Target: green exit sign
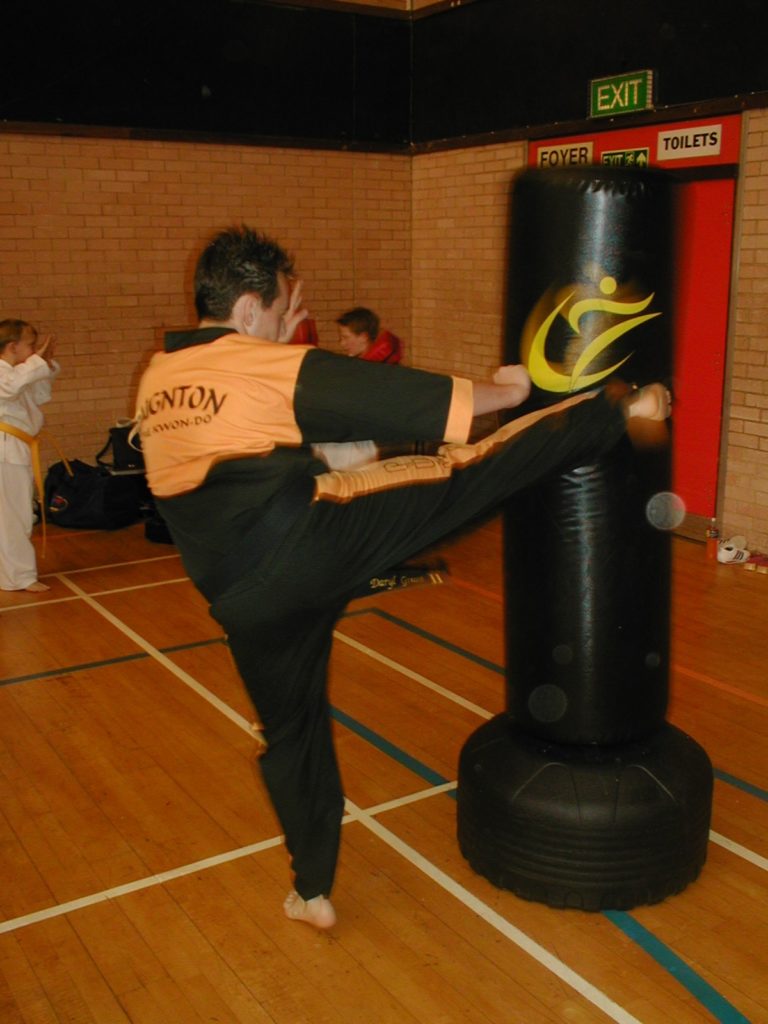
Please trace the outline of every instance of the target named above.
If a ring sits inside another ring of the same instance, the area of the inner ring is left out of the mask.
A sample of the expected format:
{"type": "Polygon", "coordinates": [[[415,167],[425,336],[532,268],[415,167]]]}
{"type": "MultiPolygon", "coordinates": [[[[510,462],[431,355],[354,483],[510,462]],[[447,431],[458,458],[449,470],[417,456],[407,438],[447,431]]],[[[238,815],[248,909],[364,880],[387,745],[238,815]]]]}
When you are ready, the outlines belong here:
{"type": "Polygon", "coordinates": [[[589,116],[593,118],[618,115],[653,108],[653,73],[650,69],[604,78],[592,80],[590,84],[590,111],[589,116]]]}

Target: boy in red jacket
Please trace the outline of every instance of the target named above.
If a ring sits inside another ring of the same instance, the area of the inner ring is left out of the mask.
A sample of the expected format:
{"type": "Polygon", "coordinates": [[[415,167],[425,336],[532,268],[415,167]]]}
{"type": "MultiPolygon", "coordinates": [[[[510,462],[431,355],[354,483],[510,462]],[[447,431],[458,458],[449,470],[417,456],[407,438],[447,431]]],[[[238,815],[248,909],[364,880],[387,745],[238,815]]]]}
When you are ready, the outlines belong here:
{"type": "Polygon", "coordinates": [[[339,341],[342,351],[350,356],[373,362],[400,363],[402,356],[402,344],[399,338],[387,330],[380,330],[379,317],[370,309],[363,307],[356,307],[341,315],[336,321],[339,326],[339,341]]]}

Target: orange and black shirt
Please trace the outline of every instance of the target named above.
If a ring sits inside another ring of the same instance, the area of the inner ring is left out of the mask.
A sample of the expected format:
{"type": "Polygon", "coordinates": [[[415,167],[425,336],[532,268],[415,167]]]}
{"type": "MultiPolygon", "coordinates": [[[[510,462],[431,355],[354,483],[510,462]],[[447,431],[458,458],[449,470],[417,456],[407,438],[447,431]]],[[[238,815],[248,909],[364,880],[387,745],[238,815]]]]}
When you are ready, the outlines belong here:
{"type": "Polygon", "coordinates": [[[472,420],[472,384],[468,379],[431,373],[413,368],[365,362],[309,346],[293,346],[241,336],[225,327],[168,333],[164,350],[153,357],[140,382],[136,412],[149,485],[175,537],[188,539],[189,549],[205,547],[208,555],[231,548],[233,537],[245,531],[267,501],[299,476],[318,476],[328,468],[311,453],[311,443],[368,440],[391,443],[425,440],[467,441],[472,420]]]}
{"type": "Polygon", "coordinates": [[[312,347],[292,346],[244,337],[224,328],[210,328],[182,333],[174,332],[166,336],[165,352],[155,354],[141,380],[137,400],[137,417],[150,488],[157,497],[168,497],[192,491],[203,484],[212,468],[220,462],[257,456],[263,459],[286,447],[311,459],[307,444],[375,439],[382,442],[425,440],[467,441],[472,415],[472,382],[410,368],[378,365],[350,359],[312,347]]]}

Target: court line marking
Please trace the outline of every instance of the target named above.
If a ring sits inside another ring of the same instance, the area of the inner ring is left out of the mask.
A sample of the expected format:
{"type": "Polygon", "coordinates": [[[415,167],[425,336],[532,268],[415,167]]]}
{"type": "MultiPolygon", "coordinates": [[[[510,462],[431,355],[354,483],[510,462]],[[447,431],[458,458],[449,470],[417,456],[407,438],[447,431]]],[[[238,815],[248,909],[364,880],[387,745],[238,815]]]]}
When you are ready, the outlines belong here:
{"type": "MultiPolygon", "coordinates": [[[[152,581],[119,588],[113,588],[91,592],[90,597],[105,596],[137,590],[149,589],[170,584],[191,582],[187,576],[183,576],[166,580],[152,581]]],[[[78,600],[79,594],[73,595],[60,598],[53,598],[0,608],[0,613],[16,611],[20,612],[32,608],[37,608],[78,600]]],[[[62,578],[57,574],[48,574],[55,577],[62,578]]]]}
{"type": "MultiPolygon", "coordinates": [[[[207,870],[276,847],[284,842],[283,834],[279,835],[161,872],[156,873],[119,885],[9,919],[0,922],[0,934],[9,932],[38,923],[158,885],[162,885],[195,872],[207,870]]],[[[371,815],[383,813],[448,792],[456,787],[456,782],[447,782],[442,785],[420,790],[368,808],[366,812],[371,815]]],[[[349,813],[344,816],[343,825],[358,820],[357,815],[349,813]]]]}
{"type": "Polygon", "coordinates": [[[252,724],[175,663],[158,649],[83,590],[75,583],[58,574],[60,580],[97,612],[150,656],[219,711],[245,731],[250,732],[252,724]]]}
{"type": "MultiPolygon", "coordinates": [[[[136,642],[138,646],[174,674],[178,678],[215,707],[242,728],[250,731],[250,723],[232,709],[186,672],[180,669],[156,648],[147,642],[143,637],[97,602],[92,596],[87,594],[73,582],[60,577],[62,582],[76,593],[80,594],[82,598],[99,614],[108,620],[119,630],[136,642]]],[[[508,938],[540,962],[544,966],[566,983],[573,987],[570,978],[559,971],[556,965],[561,963],[544,949],[540,947],[531,939],[491,908],[469,893],[472,903],[464,905],[471,906],[485,920],[493,926],[498,927],[497,919],[504,926],[498,929],[508,938]],[[524,937],[526,942],[534,945],[529,949],[515,940],[516,933],[524,937]],[[552,962],[548,959],[546,964],[535,955],[535,950],[540,948],[552,962]],[[488,918],[483,910],[478,910],[478,907],[483,908],[491,918],[488,918]]],[[[363,824],[386,841],[385,834],[391,835],[393,840],[398,844],[392,847],[404,857],[403,849],[411,849],[396,836],[369,815],[360,819],[363,824]]],[[[584,990],[580,987],[576,989],[589,1000],[588,992],[594,988],[589,982],[563,964],[567,974],[573,974],[574,978],[579,980],[579,985],[587,986],[584,990]]],[[[431,868],[440,875],[444,874],[434,865],[416,851],[412,851],[417,860],[413,863],[423,871],[422,863],[431,868]]],[[[628,1024],[642,1024],[637,1019],[630,1016],[618,1005],[617,1009],[623,1016],[617,1017],[609,1013],[617,1021],[628,1024]]],[[[597,988],[593,990],[610,1005],[615,1005],[605,993],[601,993],[597,988]]],[[[688,984],[681,981],[684,987],[697,998],[702,1001],[691,988],[688,984]]],[[[654,937],[655,944],[663,950],[667,948],[664,943],[654,937]]],[[[451,885],[463,889],[458,883],[454,883],[446,874],[445,877],[451,885]]],[[[450,695],[449,699],[459,696],[441,688],[445,695],[450,695]]],[[[642,943],[638,943],[639,947],[651,955],[650,951],[644,947],[642,943]]],[[[670,948],[668,952],[668,959],[676,956],[670,948]]],[[[711,989],[719,1001],[724,999],[713,989],[711,989]]],[[[702,986],[706,985],[694,972],[694,976],[697,980],[701,980],[702,986]]],[[[271,841],[279,844],[281,839],[277,838],[271,841]]],[[[445,890],[455,895],[450,887],[445,890]]],[[[392,667],[397,668],[396,663],[392,662],[392,667]]],[[[348,800],[347,806],[354,807],[348,800]]],[[[365,813],[358,810],[359,815],[365,813]]],[[[660,965],[664,966],[663,962],[659,961],[660,965]]],[[[405,666],[401,666],[407,673],[405,666]]],[[[449,785],[446,781],[442,785],[449,785]]],[[[707,1005],[706,1000],[702,1005],[707,1005]]],[[[159,884],[151,882],[147,884],[159,884]]],[[[735,1008],[731,1008],[736,1013],[735,1008]]],[[[432,876],[427,872],[430,878],[432,876]]]]}
{"type": "MultiPolygon", "coordinates": [[[[385,656],[336,630],[333,636],[373,659],[466,709],[482,718],[490,719],[494,714],[385,656]]],[[[438,637],[408,623],[377,608],[372,608],[353,612],[348,618],[357,617],[366,614],[375,614],[400,627],[416,633],[433,643],[448,647],[460,656],[472,657],[471,652],[465,652],[454,645],[448,644],[438,637]]],[[[184,577],[176,580],[151,583],[87,594],[74,584],[70,587],[74,592],[73,596],[56,600],[65,601],[72,601],[87,597],[93,598],[135,589],[160,585],[164,582],[184,582],[188,579],[184,577]]],[[[728,784],[732,785],[761,799],[766,800],[765,791],[716,768],[715,777],[728,784]]],[[[17,677],[6,680],[0,680],[0,685],[20,682],[30,678],[64,674],[75,669],[98,667],[97,662],[86,666],[61,667],[42,674],[28,677],[17,677]]],[[[143,638],[138,642],[147,655],[154,657],[154,651],[162,658],[164,653],[153,647],[149,648],[143,638]]],[[[187,674],[172,662],[168,661],[171,671],[184,681],[187,674]]],[[[93,606],[98,610],[103,609],[104,617],[109,617],[110,613],[95,601],[93,606]]],[[[498,673],[502,672],[501,667],[489,663],[485,665],[498,673]]],[[[211,702],[218,699],[206,689],[201,695],[207,694],[211,702]]],[[[138,655],[128,655],[119,660],[134,660],[138,655]]],[[[27,604],[11,610],[20,610],[34,606],[27,604]]],[[[128,635],[134,639],[139,636],[131,631],[128,635]]],[[[115,624],[122,621],[114,617],[110,620],[115,624]]],[[[56,602],[50,600],[39,604],[51,604],[56,602]]],[[[194,680],[193,690],[199,684],[194,680]]],[[[67,583],[66,579],[61,576],[62,582],[67,583]]],[[[736,844],[733,851],[741,847],[736,844]]],[[[480,662],[485,664],[485,658],[480,662]]]]}
{"type": "MultiPolygon", "coordinates": [[[[38,672],[15,677],[0,678],[0,686],[11,685],[27,682],[53,678],[84,671],[95,670],[127,662],[143,659],[149,656],[144,650],[110,658],[103,658],[98,661],[60,666],[38,672]]],[[[207,646],[224,645],[224,640],[220,636],[216,638],[190,643],[171,645],[160,650],[165,655],[196,649],[207,646]]],[[[74,596],[71,600],[80,600],[74,596]]]]}
{"type": "MultiPolygon", "coordinates": [[[[448,700],[454,702],[486,719],[493,718],[494,714],[467,701],[452,691],[435,684],[416,673],[352,638],[336,632],[334,636],[375,660],[419,683],[425,685],[448,700]]],[[[714,769],[714,775],[721,781],[750,794],[764,801],[768,800],[768,792],[755,785],[723,771],[719,769],[714,769]]],[[[371,609],[366,613],[382,616],[387,620],[408,629],[408,623],[404,621],[400,622],[392,616],[377,609],[371,609]]],[[[417,628],[418,634],[443,647],[442,639],[417,628]]],[[[450,645],[452,650],[457,650],[454,645],[450,645]]]]}
{"type": "MultiPolygon", "coordinates": [[[[496,912],[451,879],[419,854],[378,823],[374,818],[347,802],[364,825],[403,855],[410,849],[414,859],[410,862],[436,880],[441,876],[446,884],[441,887],[457,898],[462,891],[467,897],[461,901],[559,978],[602,1009],[619,1024],[642,1024],[639,1020],[630,1015],[582,977],[531,939],[496,912]],[[605,1006],[617,1008],[615,1014],[606,1010],[605,1006]],[[429,871],[435,871],[434,878],[429,871]]],[[[58,579],[85,600],[94,610],[127,636],[180,680],[241,728],[250,732],[250,723],[175,664],[131,628],[74,583],[57,573],[58,579]]],[[[167,874],[152,876],[161,879],[167,878],[167,874]]],[[[161,883],[149,881],[148,885],[161,883]]],[[[277,843],[280,839],[268,841],[277,843]]],[[[124,887],[118,887],[121,893],[124,887]]]]}
{"type": "Polygon", "coordinates": [[[427,789],[422,790],[387,801],[367,808],[366,813],[374,815],[401,808],[413,803],[439,795],[447,794],[456,789],[458,783],[454,780],[431,786],[427,789]]]}
{"type": "Polygon", "coordinates": [[[364,654],[368,657],[401,674],[443,697],[483,718],[489,719],[493,717],[492,713],[411,669],[372,649],[335,629],[334,638],[364,654]]]}
{"type": "MultiPolygon", "coordinates": [[[[373,815],[386,809],[423,799],[425,795],[436,795],[431,791],[423,791],[365,811],[348,801],[344,824],[357,821],[451,896],[460,902],[547,970],[573,989],[619,1024],[641,1024],[640,1020],[630,1014],[603,992],[473,894],[379,822],[373,815]]],[[[282,844],[283,839],[281,835],[117,886],[0,923],[0,934],[7,933],[178,879],[187,875],[222,865],[282,844]]],[[[447,783],[437,789],[444,791],[456,784],[447,783]]]]}
{"type": "Polygon", "coordinates": [[[95,597],[102,596],[108,596],[112,594],[118,594],[147,588],[148,589],[173,584],[190,582],[188,577],[184,576],[165,580],[154,581],[143,584],[138,584],[117,588],[111,588],[106,590],[91,592],[91,596],[95,597]]]}
{"type": "Polygon", "coordinates": [[[737,855],[765,871],[768,871],[768,858],[767,858],[732,840],[714,831],[710,830],[709,837],[712,842],[737,855]]]}
{"type": "Polygon", "coordinates": [[[176,559],[180,561],[180,556],[177,552],[164,555],[129,560],[115,563],[110,563],[84,568],[60,570],[45,574],[45,576],[56,576],[60,573],[64,573],[68,575],[74,575],[92,572],[121,568],[128,566],[152,563],[165,560],[176,559]]]}
{"type": "MultiPolygon", "coordinates": [[[[160,651],[151,644],[147,643],[143,638],[95,600],[93,595],[89,595],[75,584],[58,573],[57,578],[116,627],[136,642],[139,647],[155,658],[175,676],[206,699],[223,714],[242,728],[250,730],[250,724],[241,716],[231,710],[227,705],[191,676],[179,669],[160,651]]],[[[461,703],[464,699],[444,688],[434,684],[427,687],[443,696],[461,703]]],[[[399,667],[389,658],[386,663],[394,670],[410,676],[418,681],[425,678],[415,674],[403,666],[399,667]]],[[[372,649],[360,644],[358,649],[366,653],[372,649]]],[[[490,714],[480,708],[481,717],[490,714]]],[[[469,708],[478,708],[468,701],[469,708]]],[[[737,844],[733,844],[729,849],[736,849],[737,844]]],[[[378,652],[372,652],[372,656],[378,656],[378,652]]],[[[425,681],[430,684],[430,680],[425,681]]]]}
{"type": "MultiPolygon", "coordinates": [[[[664,969],[670,973],[724,1024],[748,1023],[746,1018],[672,950],[625,912],[604,912],[606,916],[664,969]]],[[[136,891],[181,877],[195,870],[201,870],[244,857],[281,843],[282,837],[272,838],[186,865],[54,907],[45,909],[5,923],[0,932],[18,928],[136,891]]],[[[444,781],[442,785],[399,797],[361,812],[350,800],[346,801],[348,811],[343,822],[360,821],[404,857],[404,850],[411,850],[418,861],[409,855],[408,860],[424,872],[424,863],[435,869],[426,872],[430,878],[477,913],[475,896],[471,894],[472,905],[464,898],[465,889],[382,825],[374,829],[365,818],[442,793],[454,794],[456,781],[444,781]],[[395,845],[387,839],[394,835],[395,845]]],[[[503,924],[502,933],[549,970],[553,969],[549,962],[543,963],[536,953],[540,946],[495,911],[488,908],[491,918],[481,912],[479,916],[498,929],[498,921],[491,919],[494,914],[503,924]]],[[[371,731],[352,719],[349,726],[362,735],[371,731]]],[[[378,736],[377,747],[388,753],[388,743],[378,736]]],[[[611,999],[596,989],[601,998],[600,1006],[604,1009],[603,999],[611,999]]],[[[589,999],[591,994],[579,985],[577,989],[589,999]]],[[[488,906],[479,900],[481,907],[488,906]]]]}
{"type": "Polygon", "coordinates": [[[749,1019],[744,1015],[684,960],[663,943],[637,920],[624,911],[603,911],[604,915],[628,937],[646,951],[646,953],[688,990],[721,1024],[750,1024],[749,1019]]]}
{"type": "Polygon", "coordinates": [[[38,600],[17,605],[9,605],[4,607],[0,607],[0,614],[22,612],[28,609],[33,609],[45,606],[76,601],[79,598],[75,595],[58,598],[50,598],[46,600],[38,600]]]}
{"type": "MultiPolygon", "coordinates": [[[[671,668],[698,681],[760,705],[768,707],[768,699],[745,691],[707,675],[687,668],[677,663],[671,663],[671,668]]],[[[63,570],[59,573],[48,573],[40,577],[54,576],[61,579],[61,574],[73,575],[110,569],[181,558],[177,551],[169,554],[77,569],[63,570]]],[[[455,576],[447,571],[446,576],[448,583],[485,597],[499,604],[503,604],[503,596],[496,592],[455,576]]],[[[53,599],[4,608],[0,608],[0,613],[13,610],[20,610],[45,604],[51,604],[61,600],[69,601],[75,599],[67,597],[62,599],[53,599]]],[[[139,586],[161,585],[166,582],[180,582],[189,579],[185,577],[153,584],[144,584],[139,586]]],[[[107,590],[98,592],[100,595],[115,592],[107,590]]],[[[352,614],[364,614],[370,610],[364,608],[361,613],[352,614]]],[[[100,531],[87,531],[92,534],[100,531]]],[[[65,538],[66,534],[56,535],[65,538]]]]}
{"type": "MultiPolygon", "coordinates": [[[[603,915],[622,931],[646,954],[658,963],[660,967],[668,973],[722,1024],[749,1024],[748,1019],[721,993],[672,949],[625,911],[602,911],[603,915]]],[[[374,739],[369,737],[371,730],[351,719],[348,725],[387,755],[396,758],[427,779],[433,779],[435,774],[432,769],[417,762],[408,754],[405,759],[397,757],[397,750],[385,739],[378,737],[374,739]]],[[[456,799],[455,791],[448,794],[456,799]]],[[[334,718],[339,714],[334,710],[334,718]]]]}
{"type": "MultiPolygon", "coordinates": [[[[444,640],[381,608],[371,607],[353,611],[344,617],[352,618],[365,614],[375,614],[411,633],[437,643],[446,650],[451,650],[460,653],[462,657],[469,657],[474,663],[499,674],[504,675],[503,668],[469,651],[465,651],[450,642],[444,640]]],[[[746,702],[753,703],[761,708],[768,708],[768,697],[739,688],[692,669],[688,669],[676,662],[671,662],[670,670],[681,674],[713,688],[740,698],[746,702]]],[[[469,590],[479,590],[473,585],[457,581],[448,573],[446,579],[469,590]]]]}
{"type": "Polygon", "coordinates": [[[641,1024],[640,1020],[629,1013],[606,994],[583,977],[455,880],[368,813],[352,805],[352,815],[382,841],[446,892],[476,914],[485,922],[546,969],[619,1024],[641,1024]]]}
{"type": "MultiPolygon", "coordinates": [[[[707,675],[685,667],[675,662],[670,664],[671,669],[704,684],[733,695],[762,707],[768,708],[768,699],[758,694],[754,694],[707,675]]],[[[503,604],[503,596],[465,580],[454,577],[448,572],[446,576],[446,582],[453,585],[484,597],[496,603],[503,604]]]]}
{"type": "Polygon", "coordinates": [[[764,789],[730,774],[720,769],[715,769],[714,773],[716,778],[740,790],[768,803],[768,790],[764,789]]]}
{"type": "Polygon", "coordinates": [[[464,661],[469,661],[498,675],[504,675],[504,668],[495,662],[474,653],[405,620],[378,607],[370,607],[344,614],[343,619],[359,618],[364,615],[373,615],[396,625],[400,628],[438,645],[443,649],[456,654],[464,661]]]}
{"type": "Polygon", "coordinates": [[[143,652],[136,652],[107,659],[101,659],[97,662],[83,663],[58,667],[40,672],[14,677],[0,678],[0,686],[6,686],[46,679],[60,677],[80,672],[107,667],[146,658],[147,654],[143,652]]]}
{"type": "Polygon", "coordinates": [[[768,708],[768,699],[733,686],[727,683],[719,681],[702,673],[686,668],[674,662],[670,667],[674,670],[706,685],[738,697],[748,702],[756,704],[760,706],[768,708]]]}
{"type": "MultiPolygon", "coordinates": [[[[336,630],[334,637],[379,662],[483,718],[490,719],[494,714],[434,682],[336,630]]],[[[345,617],[352,618],[368,614],[374,614],[396,625],[450,650],[462,657],[466,657],[496,672],[503,674],[502,667],[481,659],[446,641],[378,608],[356,610],[345,617]]],[[[38,602],[2,609],[0,611],[20,611],[27,608],[90,597],[91,598],[161,585],[170,582],[188,582],[188,576],[166,581],[158,581],[125,588],[117,588],[87,594],[74,584],[70,587],[74,592],[71,597],[38,602]]],[[[715,769],[715,777],[760,799],[768,799],[764,790],[719,769],[715,769]]],[[[0,686],[42,677],[60,675],[73,670],[98,667],[99,663],[57,668],[45,673],[0,680],[0,686]]],[[[143,639],[139,644],[148,656],[155,650],[162,658],[163,652],[153,647],[151,651],[145,646],[143,639]]],[[[177,668],[173,662],[169,662],[172,672],[183,678],[183,670],[177,668]]],[[[128,655],[118,660],[134,660],[138,655],[128,655]]],[[[206,690],[212,701],[219,699],[206,690]]],[[[59,577],[66,584],[66,580],[62,573],[59,577]]],[[[98,609],[104,607],[97,603],[93,606],[98,609]]],[[[104,609],[105,618],[110,614],[104,609]]],[[[733,851],[741,847],[736,844],[733,851]]],[[[113,623],[122,621],[114,618],[113,623]]],[[[153,562],[159,559],[146,559],[153,562]]],[[[139,635],[131,633],[132,638],[139,635]]]]}
{"type": "Polygon", "coordinates": [[[242,847],[161,872],[140,878],[128,883],[110,888],[8,920],[0,922],[0,934],[9,932],[136,892],[172,881],[198,871],[202,871],[280,845],[283,841],[282,835],[242,847]]]}
{"type": "MultiPolygon", "coordinates": [[[[685,667],[675,662],[670,665],[671,669],[697,681],[763,707],[768,707],[768,699],[736,687],[707,675],[685,667]]],[[[40,578],[52,577],[61,578],[61,574],[72,575],[180,558],[177,552],[165,555],[108,564],[81,569],[63,570],[59,573],[48,573],[40,578]]],[[[485,597],[499,604],[504,604],[502,595],[465,580],[453,576],[448,572],[445,579],[457,587],[485,597]]],[[[11,611],[18,611],[39,606],[74,600],[74,596],[64,598],[54,598],[0,608],[0,614],[11,611]]],[[[189,581],[188,575],[170,580],[142,584],[132,587],[94,592],[93,596],[99,596],[152,586],[189,581]]],[[[359,615],[379,610],[365,608],[350,615],[359,615]]],[[[397,621],[396,617],[381,613],[393,621],[397,621]]],[[[414,632],[423,632],[411,626],[414,632]]],[[[498,666],[489,666],[498,671],[498,666]]],[[[485,659],[479,659],[483,664],[485,659]]]]}

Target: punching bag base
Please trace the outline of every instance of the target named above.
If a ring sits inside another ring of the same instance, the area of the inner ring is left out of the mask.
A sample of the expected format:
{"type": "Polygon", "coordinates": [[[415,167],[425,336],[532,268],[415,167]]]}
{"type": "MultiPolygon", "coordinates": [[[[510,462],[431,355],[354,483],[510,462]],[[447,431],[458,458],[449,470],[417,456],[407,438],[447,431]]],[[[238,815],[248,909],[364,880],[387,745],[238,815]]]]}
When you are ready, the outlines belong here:
{"type": "Polygon", "coordinates": [[[575,908],[588,911],[621,910],[658,902],[680,891],[697,878],[706,860],[713,790],[713,770],[706,752],[687,735],[667,723],[645,740],[609,746],[556,745],[518,731],[504,713],[480,727],[466,742],[460,758],[458,789],[458,838],[461,851],[474,870],[498,887],[554,908],[575,908]]]}

